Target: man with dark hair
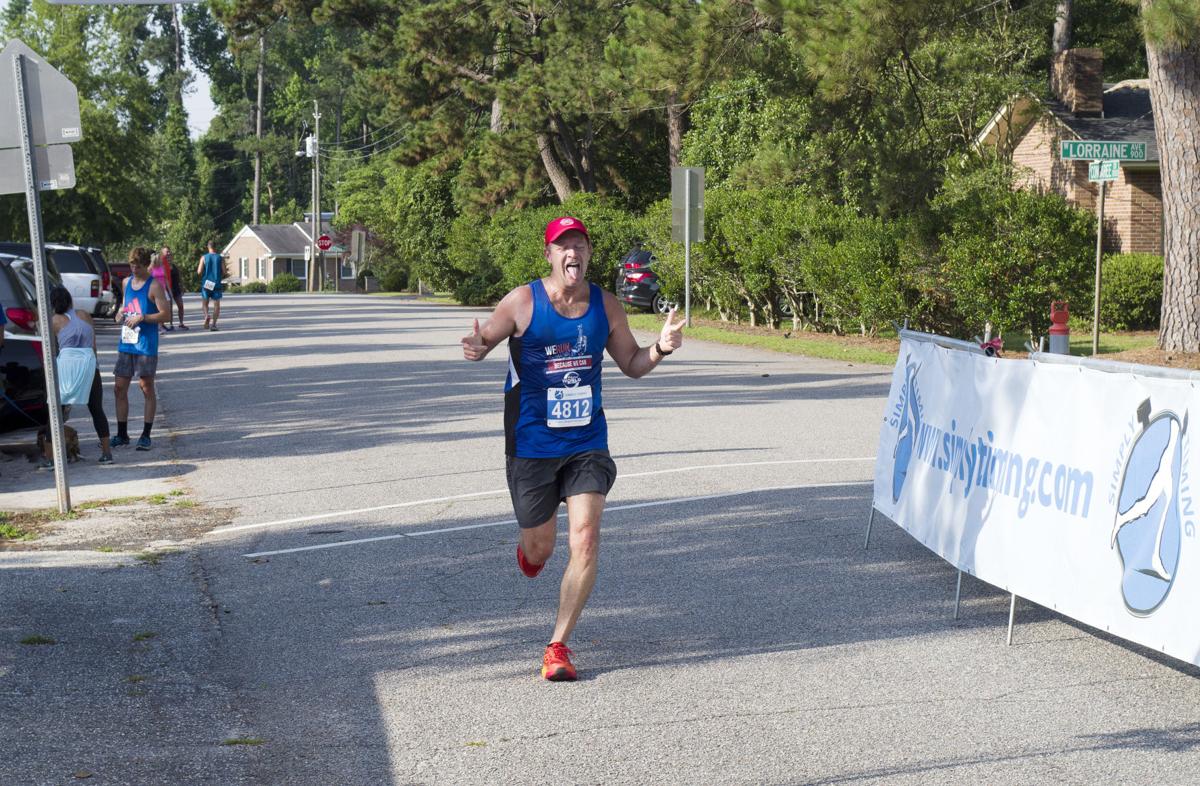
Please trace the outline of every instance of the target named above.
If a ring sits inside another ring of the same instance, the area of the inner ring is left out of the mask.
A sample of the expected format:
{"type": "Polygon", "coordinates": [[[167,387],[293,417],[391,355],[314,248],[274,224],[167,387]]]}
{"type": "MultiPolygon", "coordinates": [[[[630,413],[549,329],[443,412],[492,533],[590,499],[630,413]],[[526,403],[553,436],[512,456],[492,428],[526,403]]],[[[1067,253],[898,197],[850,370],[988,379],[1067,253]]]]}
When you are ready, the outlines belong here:
{"type": "MultiPolygon", "coordinates": [[[[163,266],[166,270],[170,297],[178,309],[179,324],[180,330],[189,330],[188,326],[184,322],[184,306],[182,285],[180,271],[173,263],[173,257],[169,247],[164,244],[160,250],[159,257],[163,266]]],[[[171,329],[171,320],[168,320],[167,329],[171,329]]]]}
{"type": "Polygon", "coordinates": [[[576,672],[567,643],[593,587],[597,573],[600,521],[607,494],[616,479],[616,468],[608,452],[606,421],[601,399],[601,363],[605,349],[625,375],[636,378],[646,375],[682,344],[683,321],[676,323],[673,309],[654,344],[640,348],[630,329],[624,309],[615,296],[585,279],[593,248],[584,223],[572,216],[551,220],[544,232],[544,256],[550,266],[549,275],[508,292],[481,329],[477,319],[472,333],[461,340],[465,359],[479,361],[501,342],[508,341],[510,360],[505,393],[506,468],[510,493],[521,532],[516,552],[519,569],[531,579],[539,574],[555,547],[558,505],[567,502],[569,561],[562,579],[557,617],[551,640],[544,653],[541,674],[548,681],[575,680],[576,672]]]}
{"type": "Polygon", "coordinates": [[[141,246],[131,249],[128,259],[132,274],[125,284],[123,306],[114,319],[121,326],[121,335],[118,347],[118,359],[114,370],[116,410],[118,433],[111,441],[113,448],[130,444],[128,433],[128,391],[132,377],[139,376],[139,385],[144,397],[144,417],[143,432],[137,443],[137,450],[144,451],[151,449],[151,431],[156,411],[155,379],[158,355],[159,325],[171,319],[170,304],[166,293],[150,272],[150,251],[141,246]]]}
{"type": "Polygon", "coordinates": [[[224,264],[222,256],[215,251],[215,241],[210,240],[207,244],[208,252],[202,256],[197,268],[197,273],[201,278],[202,307],[205,315],[204,324],[205,329],[218,331],[217,322],[220,316],[224,273],[224,264]],[[212,304],[212,314],[210,318],[210,300],[212,304]]]}

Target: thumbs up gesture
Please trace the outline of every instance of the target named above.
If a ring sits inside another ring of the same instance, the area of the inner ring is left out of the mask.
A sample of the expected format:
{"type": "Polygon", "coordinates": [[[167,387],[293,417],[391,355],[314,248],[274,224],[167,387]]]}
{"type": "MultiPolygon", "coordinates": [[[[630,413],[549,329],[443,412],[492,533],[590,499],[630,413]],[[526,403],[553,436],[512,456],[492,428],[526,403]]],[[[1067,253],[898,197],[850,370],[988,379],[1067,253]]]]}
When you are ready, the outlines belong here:
{"type": "Polygon", "coordinates": [[[682,319],[676,323],[675,319],[678,308],[672,308],[668,314],[665,322],[661,331],[658,343],[665,350],[672,352],[682,346],[683,340],[682,330],[686,323],[686,319],[682,319]]]}
{"type": "Polygon", "coordinates": [[[473,332],[461,339],[464,357],[468,360],[476,361],[481,360],[485,357],[489,350],[481,334],[479,320],[476,318],[473,325],[473,332]]]}

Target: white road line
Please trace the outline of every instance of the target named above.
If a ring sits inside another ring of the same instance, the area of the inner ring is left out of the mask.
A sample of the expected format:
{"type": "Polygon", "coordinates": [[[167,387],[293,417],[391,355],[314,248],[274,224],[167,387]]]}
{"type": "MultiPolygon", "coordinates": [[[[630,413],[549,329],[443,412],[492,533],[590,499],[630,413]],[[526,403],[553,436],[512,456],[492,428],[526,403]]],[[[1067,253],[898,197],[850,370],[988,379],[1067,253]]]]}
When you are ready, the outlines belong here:
{"type": "MultiPolygon", "coordinates": [[[[242,555],[246,559],[344,547],[397,539],[442,534],[460,531],[517,524],[516,518],[507,520],[407,533],[399,533],[302,547],[250,553],[242,555]]],[[[871,480],[769,487],[692,497],[622,505],[604,508],[606,514],[621,511],[669,505],[673,505],[759,493],[788,491],[817,488],[859,486],[871,484],[871,480]]],[[[567,514],[563,511],[558,517],[562,518],[567,514]]]]}
{"type": "MultiPolygon", "coordinates": [[[[372,507],[340,511],[254,524],[226,526],[211,530],[208,535],[221,534],[286,525],[361,514],[478,497],[505,495],[509,493],[507,489],[500,489],[458,495],[454,495],[372,507]]],[[[754,462],[744,462],[709,465],[702,465],[624,474],[619,474],[617,479],[676,473],[706,469],[721,469],[741,467],[798,464],[809,464],[874,461],[875,457],[860,457],[856,458],[832,458],[785,460],[754,462]]]]}

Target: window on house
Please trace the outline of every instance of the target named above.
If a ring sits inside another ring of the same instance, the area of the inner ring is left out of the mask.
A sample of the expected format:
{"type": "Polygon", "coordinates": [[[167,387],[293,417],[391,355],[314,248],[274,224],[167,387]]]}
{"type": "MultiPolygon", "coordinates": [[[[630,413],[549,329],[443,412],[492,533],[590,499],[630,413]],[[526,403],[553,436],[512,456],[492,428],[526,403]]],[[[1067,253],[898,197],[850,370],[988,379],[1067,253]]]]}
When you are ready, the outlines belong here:
{"type": "Polygon", "coordinates": [[[260,280],[265,280],[265,260],[261,257],[257,259],[256,274],[256,278],[260,280]]]}
{"type": "Polygon", "coordinates": [[[306,269],[307,265],[307,261],[302,259],[301,260],[293,259],[290,262],[290,272],[297,278],[302,280],[306,279],[307,273],[306,269]]]}
{"type": "Polygon", "coordinates": [[[248,276],[248,260],[245,258],[239,258],[240,278],[244,281],[248,276]]]}
{"type": "Polygon", "coordinates": [[[353,262],[344,258],[343,258],[340,265],[340,279],[354,279],[356,276],[353,262]]]}

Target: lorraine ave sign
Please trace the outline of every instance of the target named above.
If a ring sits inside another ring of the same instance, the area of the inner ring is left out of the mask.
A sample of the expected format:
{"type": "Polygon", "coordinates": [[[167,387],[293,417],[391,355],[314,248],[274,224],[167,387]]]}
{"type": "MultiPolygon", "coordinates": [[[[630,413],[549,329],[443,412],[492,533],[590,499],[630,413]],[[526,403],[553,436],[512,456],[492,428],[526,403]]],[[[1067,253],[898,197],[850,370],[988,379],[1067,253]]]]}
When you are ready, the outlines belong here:
{"type": "Polygon", "coordinates": [[[1099,160],[1146,161],[1146,142],[1136,142],[1096,141],[1076,140],[1065,140],[1060,142],[1060,157],[1064,160],[1099,160]]]}
{"type": "Polygon", "coordinates": [[[1116,160],[1106,160],[1102,161],[1094,161],[1089,164],[1089,181],[1093,182],[1112,181],[1117,180],[1119,176],[1120,162],[1116,160]]]}
{"type": "Polygon", "coordinates": [[[328,251],[332,246],[332,240],[330,236],[326,234],[321,234],[317,240],[317,247],[322,251],[328,251]]]}

